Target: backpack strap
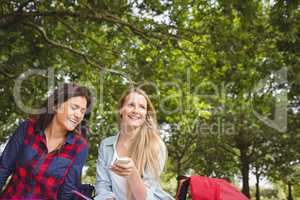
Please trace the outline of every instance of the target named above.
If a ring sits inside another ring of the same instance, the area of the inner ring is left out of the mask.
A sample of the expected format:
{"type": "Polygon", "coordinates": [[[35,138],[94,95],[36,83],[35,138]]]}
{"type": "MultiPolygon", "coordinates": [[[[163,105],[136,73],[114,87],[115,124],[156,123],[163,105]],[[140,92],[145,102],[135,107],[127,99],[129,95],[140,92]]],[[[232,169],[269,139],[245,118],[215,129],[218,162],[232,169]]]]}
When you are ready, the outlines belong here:
{"type": "Polygon", "coordinates": [[[85,143],[81,143],[76,149],[76,152],[73,157],[71,162],[70,163],[67,167],[62,178],[63,181],[61,182],[63,183],[70,169],[75,161],[75,159],[76,155],[80,152],[78,151],[82,149],[80,148],[85,145],[85,143]]]}
{"type": "Polygon", "coordinates": [[[186,198],[189,188],[190,182],[190,178],[185,176],[179,175],[177,178],[178,185],[177,188],[176,196],[176,200],[186,200],[186,198]]]}

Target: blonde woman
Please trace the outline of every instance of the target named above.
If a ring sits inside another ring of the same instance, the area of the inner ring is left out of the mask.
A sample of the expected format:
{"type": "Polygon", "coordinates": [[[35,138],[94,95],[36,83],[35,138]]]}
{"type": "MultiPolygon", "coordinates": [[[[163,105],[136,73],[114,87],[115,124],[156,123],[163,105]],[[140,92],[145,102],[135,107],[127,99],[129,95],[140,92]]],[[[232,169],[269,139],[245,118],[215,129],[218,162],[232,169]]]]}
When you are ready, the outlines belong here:
{"type": "Polygon", "coordinates": [[[101,142],[99,149],[99,154],[97,164],[96,191],[96,195],[95,200],[172,200],[173,198],[161,189],[159,181],[161,172],[162,172],[166,158],[166,148],[158,133],[155,110],[148,96],[143,90],[136,88],[131,88],[126,90],[120,99],[118,109],[118,118],[119,132],[116,136],[108,137],[101,142]]]}

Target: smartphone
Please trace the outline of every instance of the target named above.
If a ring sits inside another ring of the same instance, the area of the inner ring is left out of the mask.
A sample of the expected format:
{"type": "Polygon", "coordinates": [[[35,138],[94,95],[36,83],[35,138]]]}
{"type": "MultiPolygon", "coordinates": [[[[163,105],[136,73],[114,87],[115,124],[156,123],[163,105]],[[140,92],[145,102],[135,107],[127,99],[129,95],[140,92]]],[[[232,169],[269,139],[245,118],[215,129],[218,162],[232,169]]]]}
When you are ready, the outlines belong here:
{"type": "Polygon", "coordinates": [[[130,161],[128,157],[125,157],[121,158],[117,158],[115,162],[113,163],[119,165],[125,164],[128,164],[130,161]]]}

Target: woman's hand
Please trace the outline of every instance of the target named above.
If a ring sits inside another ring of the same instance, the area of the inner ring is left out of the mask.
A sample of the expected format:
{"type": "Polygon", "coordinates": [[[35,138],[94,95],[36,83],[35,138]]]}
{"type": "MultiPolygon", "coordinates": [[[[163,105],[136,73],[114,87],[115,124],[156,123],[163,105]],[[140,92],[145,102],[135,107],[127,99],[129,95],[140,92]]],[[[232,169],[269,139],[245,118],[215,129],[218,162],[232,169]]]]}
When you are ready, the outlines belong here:
{"type": "Polygon", "coordinates": [[[129,184],[129,187],[134,197],[134,199],[146,199],[147,195],[147,191],[142,179],[140,175],[139,174],[134,162],[131,158],[128,158],[129,162],[125,164],[118,164],[116,163],[111,166],[110,165],[110,170],[111,170],[118,175],[124,177],[125,179],[126,177],[129,184]]]}
{"type": "Polygon", "coordinates": [[[110,170],[112,170],[112,171],[120,176],[124,177],[128,177],[132,175],[132,174],[134,174],[132,173],[137,171],[136,167],[132,159],[130,158],[128,158],[129,162],[125,164],[121,164],[120,162],[120,164],[116,163],[110,166],[110,170]]]}

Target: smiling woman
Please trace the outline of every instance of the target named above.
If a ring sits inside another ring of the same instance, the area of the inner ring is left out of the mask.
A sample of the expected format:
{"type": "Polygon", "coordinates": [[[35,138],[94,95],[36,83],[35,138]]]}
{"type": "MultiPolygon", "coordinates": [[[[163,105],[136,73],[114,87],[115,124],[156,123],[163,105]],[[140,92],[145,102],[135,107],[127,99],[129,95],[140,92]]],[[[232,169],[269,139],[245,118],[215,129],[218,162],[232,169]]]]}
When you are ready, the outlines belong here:
{"type": "Polygon", "coordinates": [[[166,158],[166,148],[158,133],[155,110],[148,96],[143,90],[136,88],[130,88],[124,92],[119,102],[117,119],[118,117],[119,134],[105,139],[101,143],[99,149],[99,153],[97,165],[96,190],[96,195],[95,200],[109,200],[113,199],[120,200],[131,200],[135,199],[142,200],[169,200],[173,199],[170,195],[163,191],[159,183],[160,175],[163,169],[166,158]]]}
{"type": "Polygon", "coordinates": [[[1,194],[0,199],[43,199],[47,200],[66,199],[76,199],[71,192],[73,190],[79,190],[80,183],[81,171],[88,154],[88,144],[84,137],[86,133],[87,121],[91,107],[91,98],[89,90],[87,88],[71,84],[64,84],[54,91],[52,95],[47,99],[43,107],[44,112],[35,118],[23,122],[10,139],[3,152],[0,159],[0,190],[4,186],[7,179],[11,174],[13,176],[7,186],[1,194]]]}

